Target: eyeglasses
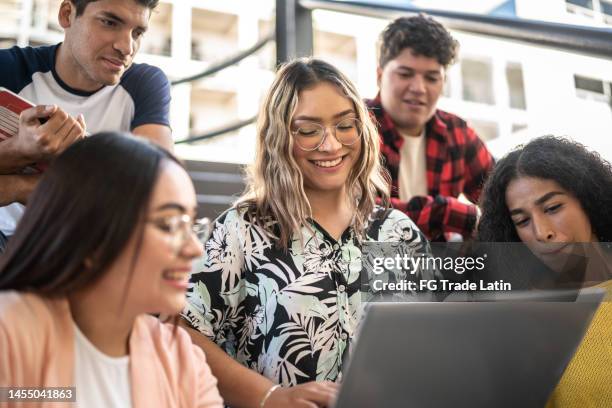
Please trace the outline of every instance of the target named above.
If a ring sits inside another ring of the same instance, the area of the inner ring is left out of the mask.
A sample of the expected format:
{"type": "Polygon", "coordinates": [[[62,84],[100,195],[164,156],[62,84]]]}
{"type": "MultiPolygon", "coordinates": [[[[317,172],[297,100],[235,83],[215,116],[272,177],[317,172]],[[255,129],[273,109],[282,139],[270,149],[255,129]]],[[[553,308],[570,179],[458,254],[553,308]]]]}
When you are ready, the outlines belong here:
{"type": "Polygon", "coordinates": [[[186,214],[178,214],[172,216],[156,218],[147,221],[168,235],[169,239],[169,243],[174,252],[178,254],[187,242],[195,235],[198,240],[202,242],[208,237],[210,230],[210,220],[207,218],[194,219],[190,216],[186,214]]]}
{"type": "MultiPolygon", "coordinates": [[[[292,132],[298,147],[305,151],[313,151],[319,148],[323,144],[327,134],[326,131],[327,127],[315,122],[308,122],[299,126],[298,129],[292,132]]],[[[335,138],[343,145],[348,146],[353,144],[362,137],[362,126],[360,121],[355,118],[349,118],[341,121],[332,128],[332,132],[335,138]]]]}

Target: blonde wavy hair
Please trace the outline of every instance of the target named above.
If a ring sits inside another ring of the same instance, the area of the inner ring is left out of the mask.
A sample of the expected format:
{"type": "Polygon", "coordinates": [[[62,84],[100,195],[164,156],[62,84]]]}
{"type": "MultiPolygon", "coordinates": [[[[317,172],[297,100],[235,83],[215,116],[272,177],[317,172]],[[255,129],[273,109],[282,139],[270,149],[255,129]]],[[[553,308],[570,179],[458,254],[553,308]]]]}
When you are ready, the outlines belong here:
{"type": "Polygon", "coordinates": [[[247,186],[245,192],[235,205],[240,208],[247,208],[251,220],[266,231],[282,249],[287,249],[292,235],[304,226],[309,226],[307,220],[311,215],[311,208],[305,192],[303,176],[292,154],[294,141],[291,132],[291,126],[301,92],[323,82],[334,84],[353,104],[358,118],[363,125],[362,147],[356,164],[350,172],[346,182],[355,214],[352,225],[358,236],[363,237],[370,216],[376,204],[376,196],[380,197],[383,206],[389,207],[389,176],[381,166],[379,156],[379,135],[367,109],[352,82],[335,67],[321,60],[310,58],[300,58],[284,64],[279,70],[266,96],[258,117],[257,126],[256,159],[247,170],[247,186]]]}

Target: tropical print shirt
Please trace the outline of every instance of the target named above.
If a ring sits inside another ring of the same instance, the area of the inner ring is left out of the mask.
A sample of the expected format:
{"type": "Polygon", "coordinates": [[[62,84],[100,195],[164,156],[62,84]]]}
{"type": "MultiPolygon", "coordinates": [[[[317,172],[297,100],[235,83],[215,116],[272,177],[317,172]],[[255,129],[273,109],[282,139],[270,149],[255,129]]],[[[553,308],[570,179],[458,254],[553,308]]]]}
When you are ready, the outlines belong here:
{"type": "Polygon", "coordinates": [[[429,253],[429,244],[412,221],[400,211],[377,208],[370,218],[365,238],[359,239],[350,226],[337,241],[314,221],[300,231],[303,244],[295,233],[287,251],[277,247],[262,228],[251,221],[245,210],[230,209],[214,222],[212,233],[205,244],[205,255],[196,265],[187,294],[187,304],[182,315],[193,327],[215,342],[239,362],[277,383],[288,386],[314,380],[338,380],[359,323],[362,306],[360,274],[363,242],[372,241],[405,243],[412,253],[429,253]]]}

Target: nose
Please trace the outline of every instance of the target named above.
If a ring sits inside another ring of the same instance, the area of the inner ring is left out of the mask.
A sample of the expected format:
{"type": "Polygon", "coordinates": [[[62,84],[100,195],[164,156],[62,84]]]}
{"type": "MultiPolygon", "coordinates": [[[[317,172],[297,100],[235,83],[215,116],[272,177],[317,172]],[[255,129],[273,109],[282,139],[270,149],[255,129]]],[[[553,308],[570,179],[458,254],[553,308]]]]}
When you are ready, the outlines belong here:
{"type": "Polygon", "coordinates": [[[135,45],[135,41],[130,30],[124,30],[119,33],[114,43],[113,47],[123,55],[121,56],[131,56],[134,52],[135,45]]]}
{"type": "Polygon", "coordinates": [[[336,139],[334,132],[330,128],[326,127],[324,130],[324,139],[322,143],[317,150],[324,152],[334,152],[339,150],[342,148],[342,144],[336,139]]]}
{"type": "Polygon", "coordinates": [[[414,75],[411,79],[409,83],[409,91],[420,94],[425,92],[425,83],[423,78],[419,75],[414,75]]]}
{"type": "Polygon", "coordinates": [[[553,242],[556,236],[554,228],[546,216],[532,216],[532,222],[534,233],[536,240],[543,242],[553,242]]]}
{"type": "Polygon", "coordinates": [[[189,231],[188,235],[184,244],[180,253],[184,258],[194,259],[202,256],[204,252],[203,245],[200,241],[195,233],[189,231]]]}

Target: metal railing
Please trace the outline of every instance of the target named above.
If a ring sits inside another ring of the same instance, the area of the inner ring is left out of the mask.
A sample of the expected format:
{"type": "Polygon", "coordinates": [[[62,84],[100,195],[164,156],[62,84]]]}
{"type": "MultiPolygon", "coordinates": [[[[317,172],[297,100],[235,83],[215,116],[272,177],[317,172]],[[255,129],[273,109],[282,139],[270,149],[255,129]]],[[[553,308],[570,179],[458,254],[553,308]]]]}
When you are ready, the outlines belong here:
{"type": "MultiPolygon", "coordinates": [[[[312,11],[318,9],[342,12],[367,16],[391,19],[401,15],[424,13],[434,16],[449,28],[465,32],[560,49],[577,53],[609,58],[612,53],[612,29],[588,27],[515,18],[416,8],[409,6],[374,4],[367,1],[311,0],[276,0],[276,21],[275,34],[271,34],[261,39],[251,47],[229,58],[211,66],[201,73],[172,82],[173,85],[196,81],[216,73],[259,51],[268,43],[276,40],[276,63],[280,64],[296,57],[313,55],[313,34],[312,11]]],[[[237,121],[202,135],[194,136],[175,142],[177,144],[190,143],[210,139],[239,129],[255,122],[255,116],[248,119],[237,121]]]]}

